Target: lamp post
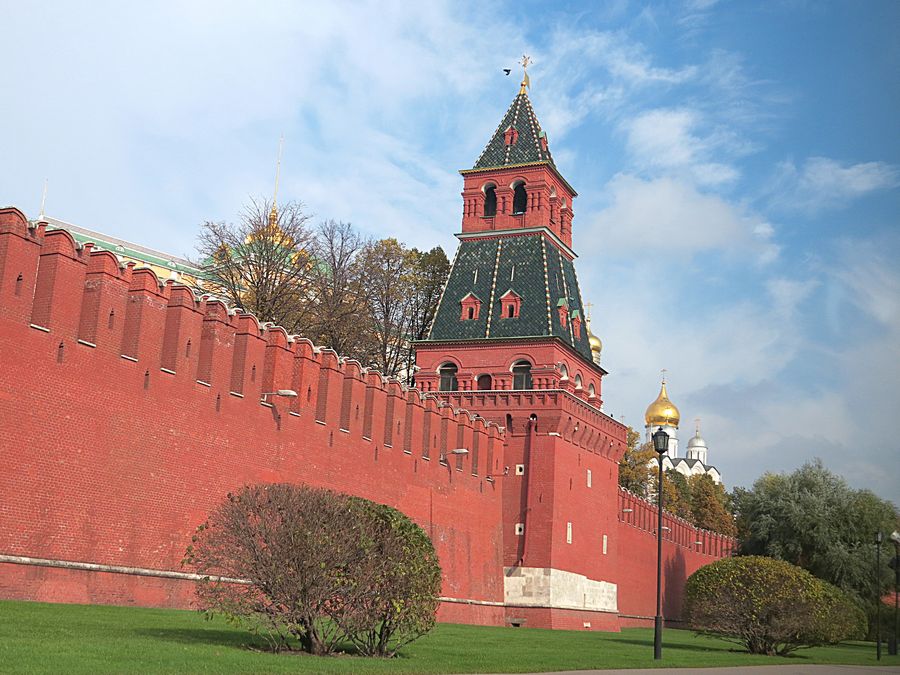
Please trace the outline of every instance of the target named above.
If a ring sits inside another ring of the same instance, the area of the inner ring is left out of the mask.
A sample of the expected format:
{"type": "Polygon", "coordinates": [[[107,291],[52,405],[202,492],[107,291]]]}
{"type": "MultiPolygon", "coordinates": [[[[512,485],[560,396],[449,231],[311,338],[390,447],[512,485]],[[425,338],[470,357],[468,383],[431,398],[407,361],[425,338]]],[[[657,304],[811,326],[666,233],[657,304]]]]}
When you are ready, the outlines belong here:
{"type": "Polygon", "coordinates": [[[881,660],[881,608],[882,602],[880,586],[881,573],[880,564],[880,556],[881,546],[883,539],[883,533],[879,531],[875,534],[876,552],[875,586],[876,596],[876,659],[881,660]]]}
{"type": "Polygon", "coordinates": [[[662,630],[663,626],[661,590],[662,572],[662,542],[663,520],[663,457],[668,449],[669,435],[660,427],[652,436],[654,448],[658,455],[659,469],[659,474],[657,494],[658,510],[657,545],[657,581],[656,612],[654,628],[654,660],[660,660],[662,655],[662,630]]]}
{"type": "Polygon", "coordinates": [[[895,544],[895,555],[891,562],[895,575],[894,597],[895,595],[894,630],[893,643],[889,649],[889,654],[896,656],[900,645],[900,620],[898,620],[898,596],[900,596],[900,531],[894,530],[890,536],[890,540],[895,544]]]}

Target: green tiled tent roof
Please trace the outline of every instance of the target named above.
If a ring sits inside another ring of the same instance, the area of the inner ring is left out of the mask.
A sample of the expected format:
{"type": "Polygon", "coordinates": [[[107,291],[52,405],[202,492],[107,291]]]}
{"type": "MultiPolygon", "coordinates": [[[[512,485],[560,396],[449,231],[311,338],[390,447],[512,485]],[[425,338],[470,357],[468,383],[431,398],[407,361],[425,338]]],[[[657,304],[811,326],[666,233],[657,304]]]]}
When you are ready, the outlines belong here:
{"type": "Polygon", "coordinates": [[[543,151],[540,139],[546,135],[542,130],[526,93],[522,92],[516,96],[500,123],[493,136],[474,165],[473,169],[483,169],[530,163],[543,162],[555,167],[554,161],[548,149],[543,151]],[[518,141],[507,147],[505,140],[505,131],[512,126],[518,133],[518,141]]]}
{"type": "Polygon", "coordinates": [[[557,308],[561,301],[568,304],[570,315],[583,314],[582,302],[573,263],[540,233],[530,235],[462,241],[452,268],[431,329],[429,340],[444,341],[556,336],[579,352],[586,360],[592,361],[586,327],[582,328],[580,337],[575,338],[570,321],[564,328],[560,323],[557,308]],[[500,299],[509,289],[521,297],[520,315],[516,319],[503,316],[500,299]],[[478,319],[461,320],[461,301],[472,292],[482,303],[478,319]]]}

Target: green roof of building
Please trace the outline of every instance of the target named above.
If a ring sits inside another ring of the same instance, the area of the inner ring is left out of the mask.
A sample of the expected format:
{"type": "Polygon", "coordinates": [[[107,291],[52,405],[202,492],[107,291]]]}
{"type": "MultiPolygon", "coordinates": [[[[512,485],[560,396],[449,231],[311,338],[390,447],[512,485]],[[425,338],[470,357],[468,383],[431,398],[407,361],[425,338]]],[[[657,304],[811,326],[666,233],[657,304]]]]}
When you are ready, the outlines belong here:
{"type": "Polygon", "coordinates": [[[48,224],[48,230],[59,229],[66,229],[77,243],[82,244],[89,242],[95,244],[95,250],[106,250],[122,258],[133,260],[147,265],[160,267],[197,277],[201,276],[202,270],[189,261],[172,255],[101,233],[80,227],[55,218],[46,217],[42,219],[48,224]]]}
{"type": "Polygon", "coordinates": [[[534,234],[485,239],[462,240],[445,288],[428,339],[438,341],[518,338],[523,337],[556,337],[572,347],[588,361],[593,362],[586,327],[581,328],[580,335],[576,337],[571,320],[564,327],[559,319],[558,305],[563,304],[582,315],[583,307],[573,262],[559,251],[541,231],[534,234]],[[461,319],[461,300],[472,293],[483,302],[477,319],[461,319]],[[521,298],[519,317],[511,318],[503,315],[500,298],[511,290],[521,298]]]}
{"type": "Polygon", "coordinates": [[[497,168],[511,165],[545,163],[555,167],[549,148],[543,149],[541,139],[546,137],[546,133],[542,130],[523,86],[522,91],[516,96],[487,145],[474,165],[473,169],[482,169],[497,168]],[[518,133],[518,140],[510,146],[506,144],[505,133],[512,126],[518,133]]]}

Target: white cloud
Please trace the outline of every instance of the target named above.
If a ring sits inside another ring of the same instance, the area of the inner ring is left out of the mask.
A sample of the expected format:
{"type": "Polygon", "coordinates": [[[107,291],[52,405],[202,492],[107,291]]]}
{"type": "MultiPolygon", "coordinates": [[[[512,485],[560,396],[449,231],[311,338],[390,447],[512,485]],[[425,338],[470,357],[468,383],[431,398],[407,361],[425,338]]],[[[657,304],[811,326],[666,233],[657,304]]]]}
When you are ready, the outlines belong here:
{"type": "Polygon", "coordinates": [[[694,65],[670,68],[657,65],[650,54],[640,43],[630,39],[624,33],[609,31],[573,31],[570,25],[556,27],[546,48],[535,52],[535,81],[540,83],[531,94],[540,111],[542,124],[554,138],[560,138],[590,114],[600,112],[608,118],[628,104],[635,95],[652,87],[667,88],[690,82],[698,77],[699,71],[694,65]]]}
{"type": "Polygon", "coordinates": [[[621,125],[627,135],[627,147],[633,161],[640,167],[657,172],[675,173],[689,178],[699,185],[716,186],[734,182],[739,176],[737,169],[732,165],[712,160],[716,154],[725,154],[735,143],[728,133],[713,131],[704,137],[698,136],[697,129],[705,125],[701,114],[695,110],[682,108],[678,109],[658,109],[647,111],[629,119],[621,125]]]}
{"type": "MultiPolygon", "coordinates": [[[[286,135],[282,198],[300,198],[321,217],[342,217],[374,233],[402,236],[419,245],[438,239],[447,246],[458,223],[457,146],[470,143],[472,160],[484,139],[472,133],[486,116],[493,125],[500,113],[494,107],[467,105],[469,100],[484,99],[489,82],[501,79],[500,66],[513,61],[488,33],[473,26],[464,8],[429,1],[412,13],[402,3],[328,3],[314,8],[294,3],[267,3],[249,12],[245,5],[201,3],[158,3],[153,9],[112,3],[87,9],[63,4],[3,9],[8,24],[17,27],[0,46],[0,59],[17,67],[0,69],[0,87],[17,93],[23,103],[0,110],[0,127],[18,130],[3,148],[10,171],[0,173],[0,200],[34,210],[45,177],[50,177],[48,212],[67,220],[178,253],[190,252],[198,224],[208,218],[231,219],[249,195],[270,194],[277,137],[286,135]],[[441,101],[452,101],[455,115],[439,114],[441,101]],[[43,49],[34,50],[33,35],[41,34],[43,49]]],[[[524,43],[520,29],[496,17],[491,24],[514,44],[524,43]]]]}
{"type": "Polygon", "coordinates": [[[765,285],[772,302],[772,306],[776,316],[785,319],[791,318],[799,305],[809,297],[819,284],[816,280],[809,279],[805,280],[788,279],[781,277],[768,279],[765,285]]]}
{"type": "Polygon", "coordinates": [[[771,190],[773,206],[815,214],[828,209],[843,207],[853,200],[876,191],[894,188],[900,185],[900,169],[896,166],[878,161],[850,164],[843,164],[836,160],[824,157],[810,157],[799,168],[791,160],[780,163],[771,190]]]}
{"type": "Polygon", "coordinates": [[[756,148],[726,126],[717,125],[698,109],[681,107],[677,108],[658,108],[637,114],[622,122],[618,127],[626,133],[626,144],[632,163],[638,168],[653,175],[663,174],[674,175],[688,179],[701,186],[720,187],[733,183],[740,177],[740,173],[733,163],[734,159],[750,153],[756,148]]]}
{"type": "Polygon", "coordinates": [[[672,252],[716,250],[750,250],[762,261],[772,260],[777,253],[777,248],[772,242],[773,227],[758,216],[715,195],[702,193],[690,182],[669,177],[646,180],[629,174],[618,174],[605,188],[609,206],[599,212],[579,233],[579,244],[592,252],[603,250],[623,251],[634,250],[666,250],[672,252]]]}
{"type": "Polygon", "coordinates": [[[874,241],[851,241],[842,243],[841,250],[842,263],[831,270],[831,274],[848,289],[850,300],[861,310],[888,329],[900,334],[900,279],[896,267],[896,256],[890,252],[896,244],[885,242],[883,246],[874,241]]]}

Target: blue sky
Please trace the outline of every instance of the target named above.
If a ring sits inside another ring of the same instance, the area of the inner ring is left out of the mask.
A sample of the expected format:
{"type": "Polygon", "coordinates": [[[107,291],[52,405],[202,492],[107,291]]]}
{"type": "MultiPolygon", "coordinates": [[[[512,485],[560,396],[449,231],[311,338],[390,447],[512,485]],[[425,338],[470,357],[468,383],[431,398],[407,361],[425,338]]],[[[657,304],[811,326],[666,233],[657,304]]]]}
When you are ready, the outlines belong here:
{"type": "Polygon", "coordinates": [[[246,198],[271,194],[278,137],[285,136],[280,197],[303,200],[317,217],[348,220],[371,236],[394,236],[419,248],[440,244],[452,255],[460,222],[460,169],[471,167],[517,90],[516,60],[526,51],[533,57],[531,97],[561,171],[576,188],[574,233],[582,293],[594,306],[594,331],[604,340],[605,410],[636,427],[657,392],[660,368],[668,368],[669,393],[682,412],[681,441],[685,445],[699,416],[711,455],[729,486],[750,484],[763,470],[789,471],[817,455],[852,484],[900,502],[896,421],[900,398],[900,110],[900,6],[896,1],[590,3],[338,2],[22,3],[0,0],[0,86],[6,95],[0,110],[0,201],[37,216],[44,179],[49,179],[46,214],[176,254],[192,254],[199,222],[234,218],[246,198]]]}

